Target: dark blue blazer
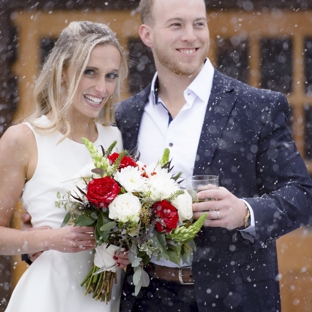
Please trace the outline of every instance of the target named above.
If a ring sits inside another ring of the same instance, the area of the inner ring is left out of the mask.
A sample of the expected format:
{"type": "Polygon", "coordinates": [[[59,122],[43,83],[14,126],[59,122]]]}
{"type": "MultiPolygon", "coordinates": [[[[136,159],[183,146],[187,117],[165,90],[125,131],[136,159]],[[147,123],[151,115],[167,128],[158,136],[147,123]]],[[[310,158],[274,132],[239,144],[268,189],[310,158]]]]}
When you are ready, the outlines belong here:
{"type": "MultiPolygon", "coordinates": [[[[238,230],[229,231],[225,229],[205,227],[195,240],[197,247],[193,261],[193,269],[198,307],[200,311],[280,311],[278,271],[275,240],[282,235],[312,221],[312,184],[304,163],[297,150],[286,123],[289,113],[289,106],[286,98],[283,94],[267,90],[256,89],[226,76],[215,70],[212,87],[199,142],[194,168],[194,174],[214,174],[219,175],[221,185],[240,198],[244,198],[251,206],[254,212],[256,224],[256,236],[253,242],[244,238],[238,230]]],[[[136,147],[141,120],[150,90],[150,86],[122,103],[116,108],[116,123],[122,133],[124,148],[130,150],[136,147]]]]}

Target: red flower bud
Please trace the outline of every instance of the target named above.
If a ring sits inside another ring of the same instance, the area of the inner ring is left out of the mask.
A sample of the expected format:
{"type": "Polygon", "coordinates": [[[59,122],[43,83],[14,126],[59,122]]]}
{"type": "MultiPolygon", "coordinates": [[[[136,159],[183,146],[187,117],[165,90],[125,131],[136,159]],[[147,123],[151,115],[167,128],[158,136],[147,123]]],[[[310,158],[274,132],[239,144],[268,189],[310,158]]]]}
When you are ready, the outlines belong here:
{"type": "Polygon", "coordinates": [[[164,232],[168,233],[173,229],[177,228],[179,219],[178,211],[170,202],[166,200],[162,200],[162,201],[154,203],[153,207],[153,211],[157,218],[156,219],[156,227],[159,233],[160,232],[164,232]]]}
{"type": "MultiPolygon", "coordinates": [[[[137,167],[137,165],[135,161],[130,157],[125,155],[122,159],[121,161],[118,169],[120,170],[121,169],[129,166],[136,167],[137,167]]],[[[113,153],[107,157],[109,160],[111,165],[115,163],[115,162],[119,156],[119,153],[113,153]]]]}

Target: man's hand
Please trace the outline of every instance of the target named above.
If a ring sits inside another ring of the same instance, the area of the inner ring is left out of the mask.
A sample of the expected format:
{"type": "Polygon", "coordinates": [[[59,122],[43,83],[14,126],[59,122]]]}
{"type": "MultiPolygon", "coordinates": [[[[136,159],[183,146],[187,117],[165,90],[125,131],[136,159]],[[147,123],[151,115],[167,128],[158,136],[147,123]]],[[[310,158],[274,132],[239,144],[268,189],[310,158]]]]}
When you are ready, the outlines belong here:
{"type": "Polygon", "coordinates": [[[23,222],[22,227],[23,232],[25,230],[31,229],[32,227],[31,221],[31,217],[29,213],[25,212],[23,212],[21,216],[22,224],[23,222]]]}
{"type": "Polygon", "coordinates": [[[194,218],[197,219],[204,213],[207,212],[207,217],[204,226],[219,227],[226,228],[227,230],[231,230],[235,229],[244,225],[244,218],[246,215],[246,208],[245,203],[223,187],[213,188],[205,190],[198,192],[197,197],[202,200],[206,200],[206,201],[193,204],[193,208],[194,218]]]}
{"type": "MultiPolygon", "coordinates": [[[[25,231],[25,230],[30,231],[34,230],[31,223],[31,216],[29,213],[25,212],[21,215],[22,225],[22,230],[25,231]]],[[[30,255],[29,256],[30,261],[33,262],[41,255],[43,251],[41,251],[30,255]]],[[[51,228],[47,226],[43,226],[41,227],[37,227],[36,230],[42,230],[51,229],[51,228]]]]}

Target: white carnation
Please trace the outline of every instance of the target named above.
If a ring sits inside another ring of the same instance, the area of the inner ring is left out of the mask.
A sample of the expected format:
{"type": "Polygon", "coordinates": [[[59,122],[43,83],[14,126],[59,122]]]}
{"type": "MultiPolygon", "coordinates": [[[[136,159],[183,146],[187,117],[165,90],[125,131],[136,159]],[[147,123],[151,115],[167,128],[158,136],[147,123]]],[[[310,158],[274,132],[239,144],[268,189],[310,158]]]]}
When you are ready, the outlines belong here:
{"type": "Polygon", "coordinates": [[[139,161],[137,163],[138,167],[141,172],[146,174],[149,178],[155,175],[161,176],[161,177],[169,179],[172,177],[171,173],[169,173],[167,169],[162,168],[159,164],[153,163],[149,165],[146,165],[139,161]]]}
{"type": "Polygon", "coordinates": [[[155,174],[148,181],[144,187],[144,192],[146,195],[147,193],[149,198],[153,201],[157,201],[161,200],[166,199],[169,197],[179,189],[175,181],[169,177],[165,177],[161,175],[155,174]]]}
{"type": "Polygon", "coordinates": [[[147,165],[146,165],[142,162],[138,160],[136,163],[140,171],[146,171],[147,165]]]}
{"type": "Polygon", "coordinates": [[[182,222],[185,220],[189,220],[191,219],[193,215],[192,206],[192,198],[190,194],[186,191],[184,191],[184,193],[179,195],[171,202],[173,206],[174,206],[177,208],[179,216],[180,222],[182,222]]]}
{"type": "Polygon", "coordinates": [[[108,207],[109,211],[109,218],[110,218],[117,221],[124,222],[139,222],[139,216],[141,209],[141,203],[139,199],[135,196],[130,193],[126,193],[124,194],[118,195],[108,207]]]}
{"type": "Polygon", "coordinates": [[[141,173],[137,167],[134,167],[128,166],[115,173],[114,179],[122,185],[128,193],[129,192],[140,191],[145,181],[145,180],[141,175],[141,173]]]}

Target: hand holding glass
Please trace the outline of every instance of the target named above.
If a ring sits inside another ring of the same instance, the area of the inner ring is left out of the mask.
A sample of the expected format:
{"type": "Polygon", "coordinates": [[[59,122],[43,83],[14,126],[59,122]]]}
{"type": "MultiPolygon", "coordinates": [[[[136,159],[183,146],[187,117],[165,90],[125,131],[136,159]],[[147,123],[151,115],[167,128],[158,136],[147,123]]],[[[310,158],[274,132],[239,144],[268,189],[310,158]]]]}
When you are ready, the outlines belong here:
{"type": "Polygon", "coordinates": [[[197,175],[186,178],[186,189],[192,197],[192,199],[193,203],[198,202],[205,201],[214,200],[213,198],[209,199],[198,199],[196,194],[200,191],[213,188],[218,188],[219,184],[219,177],[216,175],[197,175]]]}

